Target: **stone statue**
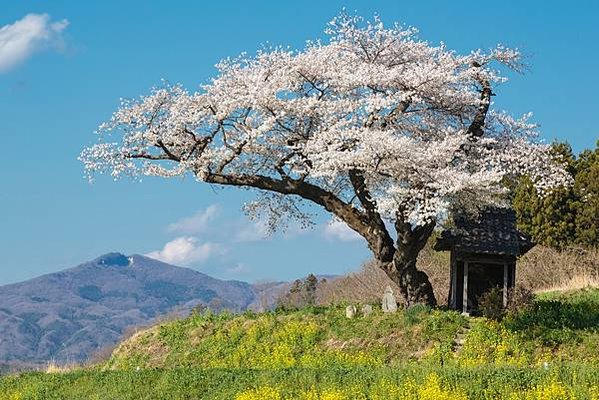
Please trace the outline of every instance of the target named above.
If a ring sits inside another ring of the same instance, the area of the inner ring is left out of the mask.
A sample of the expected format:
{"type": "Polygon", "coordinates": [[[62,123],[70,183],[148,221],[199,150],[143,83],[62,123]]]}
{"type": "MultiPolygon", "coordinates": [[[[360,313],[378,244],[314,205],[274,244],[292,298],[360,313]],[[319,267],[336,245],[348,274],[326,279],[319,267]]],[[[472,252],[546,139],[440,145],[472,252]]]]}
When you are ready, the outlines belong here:
{"type": "Polygon", "coordinates": [[[363,306],[361,310],[363,316],[365,317],[370,315],[371,313],[372,315],[373,310],[372,306],[368,304],[367,304],[363,306]]]}
{"type": "Polygon", "coordinates": [[[355,306],[354,305],[350,305],[346,307],[346,317],[352,319],[350,318],[354,318],[357,312],[357,310],[355,306]]]}
{"type": "Polygon", "coordinates": [[[382,302],[382,311],[386,313],[395,313],[397,310],[397,301],[395,296],[394,296],[392,288],[389,286],[387,286],[383,295],[382,302]]]}

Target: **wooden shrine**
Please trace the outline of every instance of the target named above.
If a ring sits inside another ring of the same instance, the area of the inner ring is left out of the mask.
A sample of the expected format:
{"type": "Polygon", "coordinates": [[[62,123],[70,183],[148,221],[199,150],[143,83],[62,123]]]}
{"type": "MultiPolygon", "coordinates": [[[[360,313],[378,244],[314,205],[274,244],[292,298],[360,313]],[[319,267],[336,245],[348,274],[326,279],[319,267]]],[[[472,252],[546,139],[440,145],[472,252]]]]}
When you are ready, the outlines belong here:
{"type": "Polygon", "coordinates": [[[519,231],[516,226],[516,218],[513,210],[506,208],[489,207],[482,210],[475,216],[461,215],[454,217],[455,226],[442,232],[435,245],[435,250],[451,252],[450,259],[451,268],[450,277],[450,288],[448,302],[450,307],[468,314],[476,314],[478,310],[478,298],[484,293],[495,287],[502,289],[504,306],[507,305],[507,291],[515,286],[516,266],[517,258],[532,248],[533,244],[529,236],[519,231]]]}

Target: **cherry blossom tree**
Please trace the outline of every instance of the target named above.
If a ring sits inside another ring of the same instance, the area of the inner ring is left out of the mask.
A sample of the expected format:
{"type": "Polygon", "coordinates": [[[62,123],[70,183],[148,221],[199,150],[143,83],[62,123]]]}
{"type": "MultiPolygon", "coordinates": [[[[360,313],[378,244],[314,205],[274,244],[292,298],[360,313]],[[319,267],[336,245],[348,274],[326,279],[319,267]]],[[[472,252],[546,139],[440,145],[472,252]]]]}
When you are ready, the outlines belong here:
{"type": "Polygon", "coordinates": [[[302,206],[307,202],[315,203],[345,223],[364,238],[381,268],[400,288],[407,305],[436,302],[428,276],[416,267],[416,258],[437,225],[449,218],[454,210],[473,210],[488,204],[502,205],[505,197],[504,179],[527,174],[541,194],[569,181],[564,169],[552,159],[548,146],[538,143],[536,126],[529,121],[530,114],[518,119],[493,109],[491,100],[496,86],[506,81],[501,71],[523,69],[519,52],[500,46],[486,52],[478,50],[464,56],[418,39],[416,30],[396,24],[386,28],[377,16],[371,23],[343,13],[328,24],[326,41],[309,42],[302,51],[279,48],[264,49],[251,58],[245,55],[218,63],[218,76],[192,94],[180,86],[165,85],[136,100],[124,101],[108,122],[99,127],[100,142],[84,150],[81,157],[90,176],[97,172],[108,172],[116,178],[123,175],[172,177],[190,175],[209,184],[258,189],[261,194],[246,208],[253,217],[264,213],[273,228],[287,218],[309,219],[302,206]]]}

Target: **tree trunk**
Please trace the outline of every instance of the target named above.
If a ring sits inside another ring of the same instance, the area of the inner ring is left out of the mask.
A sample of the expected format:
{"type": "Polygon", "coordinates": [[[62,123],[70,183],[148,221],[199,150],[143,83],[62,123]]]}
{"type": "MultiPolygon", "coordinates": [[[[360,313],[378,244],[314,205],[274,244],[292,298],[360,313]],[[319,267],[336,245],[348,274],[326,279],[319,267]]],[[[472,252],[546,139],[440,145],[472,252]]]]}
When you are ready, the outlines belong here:
{"type": "Polygon", "coordinates": [[[416,304],[422,304],[433,306],[437,304],[433,289],[428,276],[425,272],[418,270],[416,264],[419,253],[424,248],[434,229],[435,222],[413,228],[410,224],[398,219],[396,222],[396,228],[398,236],[396,248],[392,261],[385,263],[382,266],[388,276],[397,284],[408,308],[416,304]]]}
{"type": "Polygon", "coordinates": [[[423,304],[433,306],[437,304],[432,285],[427,274],[417,269],[415,257],[406,257],[401,255],[398,250],[392,262],[384,268],[387,275],[399,286],[401,295],[405,298],[406,308],[417,304],[423,304]]]}

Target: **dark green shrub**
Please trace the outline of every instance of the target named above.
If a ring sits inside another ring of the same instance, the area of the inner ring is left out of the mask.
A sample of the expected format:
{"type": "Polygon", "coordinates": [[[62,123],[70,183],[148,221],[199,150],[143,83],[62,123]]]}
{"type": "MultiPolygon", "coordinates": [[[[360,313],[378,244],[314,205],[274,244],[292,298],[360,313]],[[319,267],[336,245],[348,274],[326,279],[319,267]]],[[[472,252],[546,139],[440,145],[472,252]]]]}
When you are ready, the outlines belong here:
{"type": "Polygon", "coordinates": [[[505,313],[505,308],[503,304],[503,291],[497,287],[491,289],[483,294],[478,298],[478,303],[479,309],[482,315],[487,318],[498,321],[502,320],[505,313]]]}
{"type": "Polygon", "coordinates": [[[508,291],[507,312],[512,314],[515,313],[522,312],[529,309],[533,306],[534,298],[534,294],[528,287],[518,286],[513,288],[508,291]]]}

